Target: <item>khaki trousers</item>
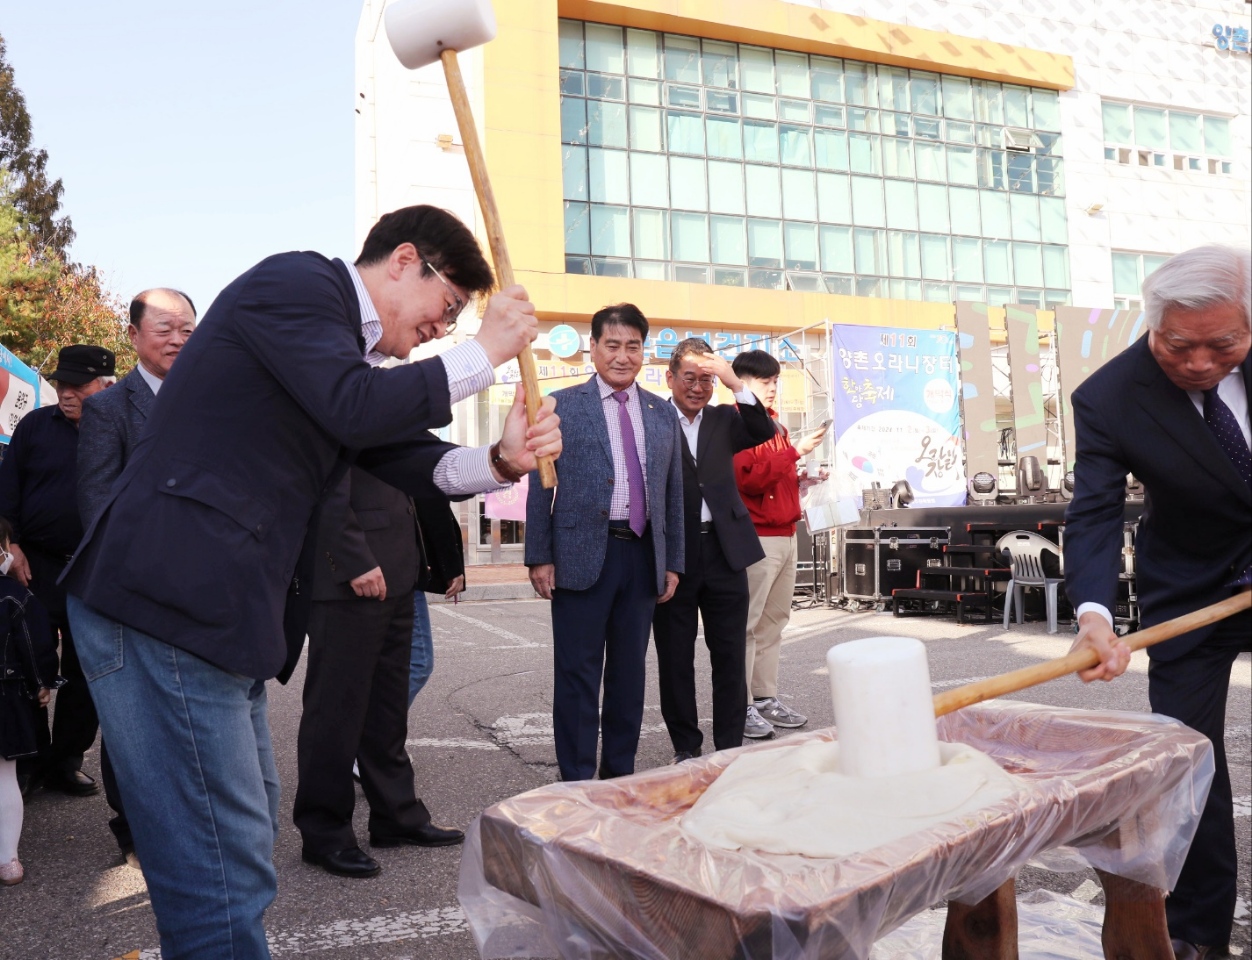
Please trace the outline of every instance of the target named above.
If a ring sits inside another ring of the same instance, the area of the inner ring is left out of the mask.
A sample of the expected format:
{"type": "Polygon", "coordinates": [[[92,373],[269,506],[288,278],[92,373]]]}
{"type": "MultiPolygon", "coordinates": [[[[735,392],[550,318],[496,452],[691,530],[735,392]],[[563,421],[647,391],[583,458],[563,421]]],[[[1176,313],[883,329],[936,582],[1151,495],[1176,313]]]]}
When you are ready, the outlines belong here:
{"type": "Polygon", "coordinates": [[[749,608],[746,641],[746,676],[749,704],[754,699],[776,697],[778,692],[778,671],[782,633],[789,620],[796,579],[796,539],[794,535],[790,537],[761,537],[760,541],[766,557],[747,568],[749,588],[749,608]]]}

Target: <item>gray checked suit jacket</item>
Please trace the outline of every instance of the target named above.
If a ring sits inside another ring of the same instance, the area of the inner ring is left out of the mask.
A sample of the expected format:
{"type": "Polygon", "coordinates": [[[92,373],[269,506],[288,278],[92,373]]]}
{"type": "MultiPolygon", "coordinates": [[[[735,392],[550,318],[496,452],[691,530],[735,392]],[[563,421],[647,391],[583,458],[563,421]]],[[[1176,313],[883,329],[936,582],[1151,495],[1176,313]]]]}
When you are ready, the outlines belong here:
{"type": "Polygon", "coordinates": [[[139,439],[150,408],[156,398],[137,367],[114,385],[88,398],[84,404],[79,426],[77,499],[83,527],[87,529],[106,503],[113,481],[120,475],[139,439]]]}
{"type": "MultiPolygon", "coordinates": [[[[586,590],[597,582],[605,559],[614,476],[611,446],[597,380],[594,374],[586,383],[554,392],[561,421],[563,451],[556,464],[559,485],[553,490],[543,490],[536,471],[530,477],[525,538],[525,563],[529,566],[551,563],[555,565],[555,586],[560,589],[586,590]]],[[[682,437],[676,413],[670,403],[639,387],[646,451],[646,484],[655,557],[658,595],[664,592],[665,571],[683,573],[685,548],[682,474],[682,437]]]]}

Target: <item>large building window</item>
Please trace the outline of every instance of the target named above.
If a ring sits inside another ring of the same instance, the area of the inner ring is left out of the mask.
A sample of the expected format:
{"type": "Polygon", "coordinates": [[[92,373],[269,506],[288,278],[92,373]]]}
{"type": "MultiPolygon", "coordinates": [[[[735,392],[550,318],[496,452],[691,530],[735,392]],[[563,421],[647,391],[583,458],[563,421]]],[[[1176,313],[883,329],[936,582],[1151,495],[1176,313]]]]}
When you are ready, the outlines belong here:
{"type": "Polygon", "coordinates": [[[1232,172],[1230,121],[1225,117],[1106,100],[1102,102],[1105,159],[1125,165],[1142,166],[1215,174],[1228,174],[1232,172]]]}
{"type": "Polygon", "coordinates": [[[1114,295],[1114,309],[1142,310],[1143,306],[1141,289],[1143,281],[1168,259],[1168,255],[1121,252],[1112,252],[1112,259],[1114,295]]]}
{"type": "Polygon", "coordinates": [[[603,24],[560,21],[561,104],[567,272],[936,301],[964,299],[1046,305],[1069,302],[1067,234],[1058,96],[1052,91],[603,24]]]}

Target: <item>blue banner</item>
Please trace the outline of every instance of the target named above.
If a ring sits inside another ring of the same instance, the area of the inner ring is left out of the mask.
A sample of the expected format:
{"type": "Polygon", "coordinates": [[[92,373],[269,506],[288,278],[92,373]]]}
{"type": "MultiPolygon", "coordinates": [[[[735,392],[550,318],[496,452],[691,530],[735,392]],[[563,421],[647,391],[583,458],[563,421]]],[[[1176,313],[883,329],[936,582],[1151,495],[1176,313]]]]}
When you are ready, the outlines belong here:
{"type": "Polygon", "coordinates": [[[834,324],[832,332],[835,451],[835,477],[840,503],[861,506],[862,491],[876,482],[888,491],[898,480],[907,480],[913,489],[915,507],[961,505],[967,500],[961,444],[956,341],[954,332],[834,324]]]}
{"type": "Polygon", "coordinates": [[[0,345],[0,443],[7,444],[19,420],[27,413],[39,406],[39,376],[7,349],[0,345]]]}

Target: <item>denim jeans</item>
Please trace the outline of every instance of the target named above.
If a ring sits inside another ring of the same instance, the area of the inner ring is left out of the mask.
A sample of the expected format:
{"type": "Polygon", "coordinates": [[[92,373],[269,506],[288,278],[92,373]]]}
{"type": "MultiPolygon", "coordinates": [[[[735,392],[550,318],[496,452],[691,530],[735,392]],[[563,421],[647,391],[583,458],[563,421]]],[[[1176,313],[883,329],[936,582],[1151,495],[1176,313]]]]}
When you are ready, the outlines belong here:
{"type": "Polygon", "coordinates": [[[414,609],[410,666],[408,705],[410,709],[417,696],[429,679],[433,671],[433,637],[428,605],[425,594],[419,590],[414,592],[414,609]]]}
{"type": "Polygon", "coordinates": [[[72,595],[67,603],[85,676],[97,707],[151,898],[164,960],[253,960],[270,957],[262,917],[277,892],[272,854],[277,832],[278,778],[270,742],[264,682],[227,672],[162,641],[107,618],[72,595]]]}

